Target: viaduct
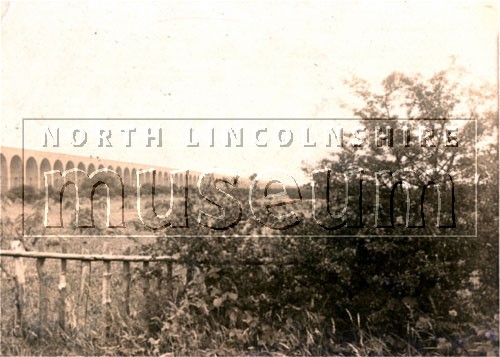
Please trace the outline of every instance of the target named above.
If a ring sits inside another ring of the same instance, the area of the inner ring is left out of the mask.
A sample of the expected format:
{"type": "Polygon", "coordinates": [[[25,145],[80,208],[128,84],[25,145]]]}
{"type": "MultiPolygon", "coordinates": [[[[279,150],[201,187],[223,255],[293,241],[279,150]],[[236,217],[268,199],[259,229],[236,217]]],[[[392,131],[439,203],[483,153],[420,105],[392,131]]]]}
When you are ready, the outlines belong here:
{"type": "MultiPolygon", "coordinates": [[[[45,187],[44,176],[44,172],[52,170],[58,170],[62,172],[69,169],[76,168],[83,170],[90,174],[97,169],[107,168],[113,170],[122,178],[124,185],[132,186],[136,186],[136,174],[138,170],[151,168],[151,166],[145,164],[131,163],[105,159],[96,157],[88,157],[46,152],[24,149],[24,164],[23,161],[23,150],[19,148],[6,147],[1,146],[1,169],[0,174],[1,188],[2,192],[21,185],[32,186],[38,189],[45,187]]],[[[173,169],[165,167],[159,167],[155,166],[156,172],[156,183],[160,185],[166,185],[168,182],[168,175],[173,169]]],[[[192,185],[196,183],[201,173],[189,171],[188,184],[192,185]]],[[[179,184],[182,179],[180,175],[174,175],[174,183],[179,184]]],[[[146,182],[151,184],[152,180],[151,174],[147,172],[146,177],[146,182]]]]}

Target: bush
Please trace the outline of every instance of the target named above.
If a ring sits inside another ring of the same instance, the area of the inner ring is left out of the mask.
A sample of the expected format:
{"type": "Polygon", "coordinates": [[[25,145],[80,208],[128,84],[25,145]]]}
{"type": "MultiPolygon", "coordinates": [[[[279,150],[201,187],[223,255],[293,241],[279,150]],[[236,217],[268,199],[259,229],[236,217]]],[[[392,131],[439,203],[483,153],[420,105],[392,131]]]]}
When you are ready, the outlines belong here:
{"type": "MultiPolygon", "coordinates": [[[[44,192],[37,189],[32,186],[24,185],[24,200],[28,203],[32,203],[37,201],[44,197],[44,192]]],[[[12,188],[8,191],[7,196],[11,201],[20,200],[23,198],[23,186],[17,186],[12,188]]]]}

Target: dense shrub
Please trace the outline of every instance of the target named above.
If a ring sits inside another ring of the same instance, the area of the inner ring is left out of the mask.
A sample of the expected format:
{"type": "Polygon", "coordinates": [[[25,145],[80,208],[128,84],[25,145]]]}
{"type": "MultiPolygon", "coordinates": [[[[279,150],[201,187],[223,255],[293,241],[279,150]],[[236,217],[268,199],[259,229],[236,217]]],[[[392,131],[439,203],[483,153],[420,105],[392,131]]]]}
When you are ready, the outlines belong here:
{"type": "MultiPolygon", "coordinates": [[[[301,223],[283,234],[261,237],[263,226],[251,217],[245,189],[233,193],[244,205],[237,237],[221,237],[218,232],[194,225],[190,229],[190,236],[158,236],[153,243],[136,247],[135,254],[171,255],[181,261],[171,279],[164,264],[153,264],[149,272],[135,271],[134,280],[145,274],[158,280],[158,288],[138,298],[140,307],[129,321],[115,313],[112,337],[105,338],[92,329],[91,337],[75,333],[76,339],[52,336],[45,341],[47,347],[53,339],[80,354],[162,354],[170,352],[181,355],[196,354],[271,354],[275,352],[302,355],[334,354],[339,355],[473,355],[498,354],[498,147],[495,141],[478,148],[478,167],[477,238],[442,237],[432,223],[422,230],[424,237],[377,237],[374,232],[390,236],[391,230],[369,230],[371,237],[361,237],[357,229],[347,229],[343,232],[351,237],[341,237],[322,229],[299,211],[301,223]]],[[[393,108],[386,98],[395,98],[404,103],[412,103],[410,114],[418,118],[447,118],[459,115],[453,111],[460,98],[442,71],[429,79],[393,74],[383,82],[383,94],[375,94],[360,80],[353,81],[353,87],[366,105],[353,111],[357,117],[378,120],[365,122],[371,130],[375,124],[382,126],[397,117],[389,114],[393,108]]],[[[381,167],[395,171],[400,161],[407,161],[410,168],[420,168],[431,163],[460,173],[467,177],[474,177],[475,158],[467,149],[475,138],[465,137],[464,150],[456,153],[454,165],[447,164],[450,158],[428,152],[425,160],[410,149],[397,152],[398,160],[391,161],[374,147],[368,148],[368,155],[362,156],[347,149],[323,160],[320,165],[340,173],[348,167],[361,167],[372,173],[381,167]]],[[[475,216],[476,202],[460,199],[473,196],[475,182],[465,180],[456,185],[460,216],[471,217],[475,216]]],[[[479,141],[496,136],[498,112],[477,113],[479,141]]],[[[396,192],[395,217],[404,217],[406,210],[404,196],[396,192]]],[[[195,217],[200,207],[207,208],[208,204],[202,200],[190,203],[188,211],[195,217]]],[[[364,214],[366,221],[373,222],[373,205],[366,204],[364,214]]],[[[3,349],[4,354],[19,352],[14,343],[3,349]]],[[[367,202],[374,202],[373,190],[367,190],[364,197],[367,202]]],[[[436,216],[436,208],[426,207],[426,217],[436,216]]],[[[121,187],[110,187],[112,195],[121,194],[121,187]]],[[[169,188],[158,187],[156,193],[169,194],[169,188]]],[[[126,187],[126,195],[135,195],[136,188],[126,187]]],[[[51,354],[67,354],[68,350],[62,349],[51,354]]],[[[443,203],[443,211],[449,211],[449,203],[443,203]]],[[[103,195],[100,187],[95,195],[103,195]]]]}
{"type": "MultiPolygon", "coordinates": [[[[186,287],[178,297],[183,303],[162,308],[159,318],[162,323],[152,332],[166,350],[182,346],[180,353],[217,345],[215,330],[229,349],[243,347],[247,351],[279,351],[316,354],[327,353],[424,354],[429,353],[466,354],[498,351],[498,332],[495,326],[498,308],[498,172],[491,172],[491,160],[498,157],[498,149],[495,144],[481,149],[478,160],[480,173],[488,178],[478,182],[478,210],[481,214],[478,223],[478,238],[442,237],[430,223],[425,228],[426,237],[356,237],[355,229],[351,238],[328,237],[317,225],[305,223],[293,228],[304,235],[324,235],[316,238],[299,238],[291,236],[232,238],[203,237],[179,238],[159,238],[155,244],[143,248],[145,254],[176,254],[196,271],[195,280],[186,287]],[[182,337],[174,341],[169,337],[172,328],[182,337]],[[255,261],[269,258],[270,263],[259,265],[255,261]]],[[[460,98],[443,71],[428,80],[396,74],[389,76],[383,83],[386,94],[372,94],[359,80],[352,83],[355,90],[365,100],[366,107],[356,109],[355,114],[362,118],[379,118],[366,124],[371,130],[376,125],[384,126],[380,119],[392,120],[385,100],[391,96],[411,100],[415,103],[411,113],[418,118],[447,118],[456,115],[454,109],[460,98]]],[[[361,167],[373,172],[382,167],[396,171],[400,162],[408,162],[408,167],[421,168],[431,163],[470,177],[474,158],[466,141],[451,167],[444,166],[450,159],[439,152],[425,152],[423,157],[408,149],[395,154],[399,159],[392,163],[375,148],[364,157],[346,149],[321,163],[335,172],[341,172],[348,167],[361,167]]],[[[485,135],[494,133],[496,113],[487,113],[479,118],[479,133],[485,135]]],[[[463,199],[460,203],[460,214],[470,218],[475,214],[475,202],[463,199]]],[[[473,197],[474,183],[462,183],[456,189],[465,197],[473,197]]],[[[395,216],[404,216],[406,207],[400,195],[395,204],[395,216]]],[[[250,234],[258,232],[260,224],[246,217],[250,234]]],[[[373,218],[373,208],[368,207],[364,217],[373,218]]],[[[429,218],[436,212],[427,210],[429,218]]],[[[159,269],[155,274],[165,274],[159,269]]],[[[367,201],[375,201],[369,195],[367,201]]]]}
{"type": "Polygon", "coordinates": [[[7,193],[7,196],[11,201],[20,200],[23,196],[26,203],[32,203],[38,200],[43,197],[43,193],[32,186],[26,185],[24,187],[24,197],[23,194],[23,186],[17,186],[10,189],[7,193]]]}

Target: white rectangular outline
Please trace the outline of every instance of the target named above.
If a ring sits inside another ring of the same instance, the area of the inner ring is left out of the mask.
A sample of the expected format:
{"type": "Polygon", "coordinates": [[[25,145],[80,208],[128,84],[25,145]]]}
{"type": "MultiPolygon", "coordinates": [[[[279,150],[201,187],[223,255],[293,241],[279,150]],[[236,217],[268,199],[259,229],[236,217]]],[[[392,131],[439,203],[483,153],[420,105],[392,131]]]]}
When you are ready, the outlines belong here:
{"type": "MultiPolygon", "coordinates": [[[[475,194],[475,235],[469,235],[384,235],[289,235],[285,234],[267,235],[225,235],[221,234],[205,235],[162,235],[166,238],[196,237],[207,238],[246,238],[250,237],[255,238],[326,238],[411,238],[429,238],[436,237],[449,238],[453,237],[460,238],[478,238],[478,187],[477,134],[477,118],[447,118],[446,120],[474,121],[475,125],[475,176],[474,180],[475,194]]],[[[241,121],[260,120],[263,118],[156,118],[22,118],[22,158],[23,162],[22,173],[22,179],[24,183],[24,168],[25,164],[24,151],[24,122],[32,120],[86,120],[90,121],[97,120],[156,120],[162,121],[177,120],[236,120],[241,121]]],[[[25,235],[24,230],[24,187],[23,185],[22,210],[22,238],[83,238],[98,237],[93,235],[25,235]]],[[[101,238],[157,238],[166,232],[168,228],[155,234],[133,235],[130,234],[102,235],[97,236],[101,238]]],[[[338,118],[264,118],[268,120],[313,120],[317,121],[334,120],[353,120],[357,121],[364,120],[390,120],[388,119],[338,118]]],[[[439,118],[422,118],[423,120],[430,121],[443,120],[439,118]]],[[[407,118],[394,118],[393,120],[415,120],[407,118]]]]}

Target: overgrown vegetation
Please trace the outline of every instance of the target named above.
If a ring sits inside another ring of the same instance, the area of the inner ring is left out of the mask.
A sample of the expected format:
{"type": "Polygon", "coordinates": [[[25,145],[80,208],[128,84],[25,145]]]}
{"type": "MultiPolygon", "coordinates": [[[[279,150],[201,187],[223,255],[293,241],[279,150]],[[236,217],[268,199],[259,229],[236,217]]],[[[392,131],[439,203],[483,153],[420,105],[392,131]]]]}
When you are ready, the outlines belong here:
{"type": "MultiPolygon", "coordinates": [[[[206,236],[173,238],[159,235],[153,243],[134,247],[137,254],[172,255],[184,261],[186,269],[177,268],[171,282],[164,265],[156,263],[148,274],[160,287],[147,296],[135,295],[135,316],[126,320],[115,310],[112,334],[108,339],[99,333],[100,327],[91,325],[86,331],[71,330],[64,336],[53,330],[49,336],[41,336],[33,328],[25,339],[9,333],[5,319],[9,314],[6,300],[2,299],[2,354],[9,354],[147,354],[269,354],[278,353],[302,355],[338,354],[347,355],[498,355],[498,113],[485,106],[492,99],[486,91],[464,93],[450,77],[450,72],[443,71],[428,79],[395,73],[384,79],[380,93],[372,91],[363,80],[353,79],[349,83],[363,103],[352,111],[371,130],[402,117],[412,119],[416,125],[424,118],[440,119],[444,125],[450,118],[469,117],[477,120],[478,145],[478,238],[442,237],[435,226],[428,224],[423,237],[357,237],[357,230],[348,231],[352,238],[336,237],[334,232],[327,235],[317,224],[305,223],[299,226],[300,233],[316,237],[307,238],[288,235],[261,238],[249,236],[237,238],[206,236]]],[[[476,182],[465,179],[474,176],[474,130],[464,127],[470,134],[453,156],[434,148],[393,148],[390,154],[372,144],[362,156],[358,151],[346,148],[324,159],[321,165],[337,173],[351,167],[360,167],[370,172],[380,169],[396,170],[401,162],[414,169],[422,169],[424,164],[463,176],[458,189],[464,196],[473,197],[476,182]]],[[[242,234],[259,233],[260,224],[243,215],[242,234]]],[[[460,214],[470,217],[475,214],[476,202],[458,201],[460,214]]],[[[395,202],[395,217],[404,217],[406,208],[400,195],[395,202]]],[[[375,214],[368,204],[364,216],[368,221],[375,214]]],[[[134,278],[138,283],[143,272],[135,270],[134,278]]]]}

